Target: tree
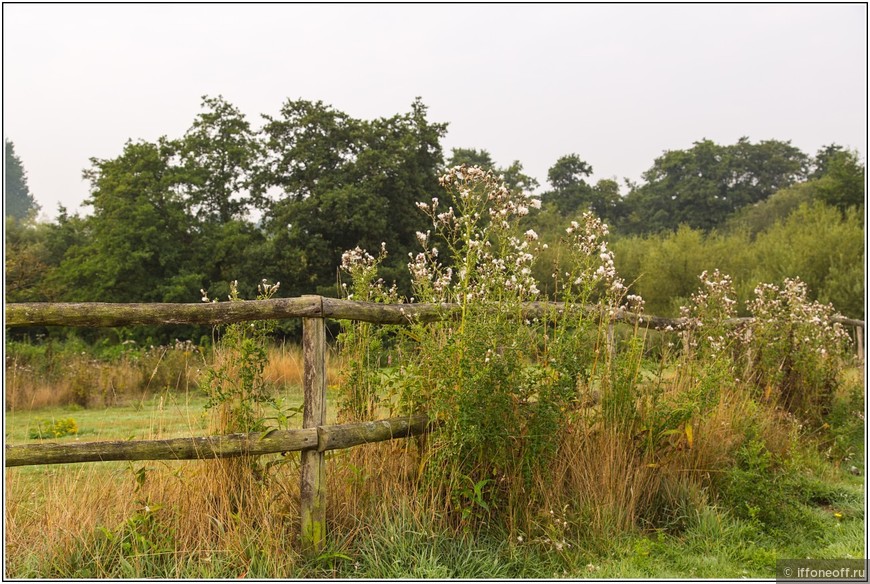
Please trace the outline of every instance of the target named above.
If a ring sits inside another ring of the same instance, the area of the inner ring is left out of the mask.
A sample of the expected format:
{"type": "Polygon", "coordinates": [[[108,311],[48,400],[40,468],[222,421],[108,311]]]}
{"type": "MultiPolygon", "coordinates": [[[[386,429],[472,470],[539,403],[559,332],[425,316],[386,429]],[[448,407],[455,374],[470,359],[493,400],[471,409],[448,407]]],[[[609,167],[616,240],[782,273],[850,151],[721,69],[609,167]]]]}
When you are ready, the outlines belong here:
{"type": "Polygon", "coordinates": [[[182,178],[170,162],[177,154],[178,144],[163,138],[156,143],[128,141],[121,156],[110,160],[91,159],[91,168],[82,173],[91,184],[91,194],[86,203],[93,206],[95,212],[83,222],[84,241],[71,247],[57,270],[68,291],[67,300],[128,302],[135,301],[176,301],[195,298],[202,278],[191,278],[187,269],[195,255],[191,253],[194,242],[184,202],[177,188],[182,178]],[[185,293],[177,291],[180,284],[185,293]]]}
{"type": "Polygon", "coordinates": [[[805,154],[788,142],[768,140],[754,144],[750,143],[746,137],[742,137],[736,144],[726,148],[731,175],[728,184],[729,191],[728,196],[732,211],[748,205],[757,203],[766,199],[779,190],[807,179],[809,160],[805,154]]]}
{"type": "Polygon", "coordinates": [[[13,143],[5,138],[5,188],[4,192],[5,208],[5,216],[11,216],[18,220],[24,220],[35,216],[40,207],[36,202],[28,187],[26,172],[21,161],[15,152],[13,143]]]}
{"type": "Polygon", "coordinates": [[[263,160],[255,173],[254,188],[259,193],[280,192],[266,213],[265,226],[274,264],[294,282],[288,293],[335,293],[335,273],[343,252],[358,245],[374,251],[384,242],[391,254],[386,265],[389,277],[407,279],[407,253],[415,248],[415,231],[425,230],[425,218],[416,207],[416,202],[429,200],[440,193],[436,175],[443,162],[440,140],[447,125],[430,123],[426,118],[426,108],[418,98],[413,104],[409,113],[368,121],[355,119],[320,102],[287,101],[277,118],[267,117],[262,133],[263,160]]]}
{"type": "Polygon", "coordinates": [[[258,154],[254,135],[243,114],[220,96],[213,98],[205,96],[201,99],[203,109],[179,143],[179,154],[185,174],[186,199],[192,213],[199,221],[225,223],[243,216],[253,203],[249,194],[245,192],[249,184],[251,170],[258,154]]]}
{"type": "Polygon", "coordinates": [[[690,150],[666,151],[643,176],[645,183],[629,193],[626,199],[629,213],[629,230],[637,232],[650,232],[675,229],[682,224],[707,231],[721,224],[727,216],[744,206],[762,201],[777,191],[806,178],[808,159],[801,151],[786,142],[771,140],[753,144],[743,137],[735,145],[721,146],[709,140],[696,141],[690,150]]]}
{"type": "Polygon", "coordinates": [[[589,208],[595,200],[592,186],[585,180],[593,174],[593,168],[576,154],[569,154],[559,158],[548,171],[548,181],[553,189],[542,194],[542,203],[554,205],[563,216],[573,215],[580,209],[589,208]]]}
{"type": "Polygon", "coordinates": [[[477,166],[485,170],[496,170],[496,166],[490,154],[487,150],[481,150],[470,148],[451,148],[451,155],[447,161],[447,166],[451,168],[465,164],[469,166],[477,166]]]}
{"type": "Polygon", "coordinates": [[[816,169],[813,176],[816,177],[815,184],[819,199],[830,205],[838,207],[842,212],[851,207],[863,208],[865,201],[865,167],[860,161],[856,153],[843,150],[837,145],[820,151],[816,158],[816,169]]]}
{"type": "Polygon", "coordinates": [[[464,164],[471,166],[477,166],[484,170],[492,171],[496,175],[501,176],[506,185],[511,189],[526,192],[533,192],[539,185],[537,180],[523,172],[523,166],[519,160],[515,160],[508,167],[502,168],[498,167],[487,150],[480,150],[469,148],[452,148],[452,153],[447,162],[448,167],[460,166],[464,164]]]}
{"type": "Polygon", "coordinates": [[[623,203],[618,183],[611,179],[601,179],[594,186],[585,180],[593,174],[593,168],[576,154],[569,154],[559,158],[548,171],[548,181],[553,189],[542,194],[542,201],[545,205],[554,207],[562,217],[572,217],[582,211],[589,210],[611,223],[619,220],[623,213],[623,203]]]}

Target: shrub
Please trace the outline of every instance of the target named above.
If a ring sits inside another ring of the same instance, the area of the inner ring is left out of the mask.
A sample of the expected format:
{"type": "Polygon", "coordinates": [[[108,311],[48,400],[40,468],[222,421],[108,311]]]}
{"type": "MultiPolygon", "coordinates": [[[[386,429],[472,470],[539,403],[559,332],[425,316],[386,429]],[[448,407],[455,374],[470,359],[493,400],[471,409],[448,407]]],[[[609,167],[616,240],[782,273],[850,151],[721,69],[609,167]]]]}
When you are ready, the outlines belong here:
{"type": "Polygon", "coordinates": [[[838,373],[842,365],[841,358],[850,339],[841,325],[831,321],[835,314],[833,306],[807,301],[807,286],[798,279],[786,279],[781,287],[771,284],[760,284],[755,291],[756,298],[749,305],[754,318],[750,342],[753,358],[753,380],[763,399],[772,399],[801,418],[819,425],[830,409],[832,398],[838,384],[838,373]]]}
{"type": "Polygon", "coordinates": [[[29,430],[29,438],[32,439],[58,438],[79,433],[76,421],[71,417],[66,419],[50,420],[41,420],[36,427],[29,430]]]}

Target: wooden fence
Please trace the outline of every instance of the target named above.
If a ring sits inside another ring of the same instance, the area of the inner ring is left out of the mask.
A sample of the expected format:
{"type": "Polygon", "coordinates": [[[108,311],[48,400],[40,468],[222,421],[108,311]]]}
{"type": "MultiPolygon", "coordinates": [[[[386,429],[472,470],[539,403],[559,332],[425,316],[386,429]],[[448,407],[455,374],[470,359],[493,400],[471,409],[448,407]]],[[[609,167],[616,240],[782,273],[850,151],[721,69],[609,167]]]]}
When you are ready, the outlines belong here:
{"type": "MultiPolygon", "coordinates": [[[[7,327],[50,326],[113,327],[131,325],[192,324],[222,324],[258,320],[301,318],[303,323],[303,389],[304,397],[302,430],[272,430],[261,433],[139,441],[109,441],[64,444],[50,443],[5,446],[5,467],[14,466],[106,461],[207,459],[301,451],[301,476],[300,505],[303,548],[310,553],[318,553],[325,544],[325,452],[363,444],[420,435],[436,428],[424,415],[339,425],[326,425],[326,318],[383,324],[403,324],[451,319],[459,314],[460,306],[452,304],[404,304],[388,305],[341,300],[317,296],[305,296],[297,298],[198,304],[25,303],[6,304],[5,323],[7,327]]],[[[619,311],[613,316],[605,315],[596,308],[571,306],[587,315],[655,329],[684,329],[688,321],[619,311]]],[[[530,302],[523,306],[523,317],[530,318],[559,315],[569,309],[564,303],[530,302]]],[[[855,328],[858,357],[863,361],[863,321],[838,317],[834,321],[855,328]]],[[[734,325],[751,320],[738,318],[731,321],[734,325]]]]}

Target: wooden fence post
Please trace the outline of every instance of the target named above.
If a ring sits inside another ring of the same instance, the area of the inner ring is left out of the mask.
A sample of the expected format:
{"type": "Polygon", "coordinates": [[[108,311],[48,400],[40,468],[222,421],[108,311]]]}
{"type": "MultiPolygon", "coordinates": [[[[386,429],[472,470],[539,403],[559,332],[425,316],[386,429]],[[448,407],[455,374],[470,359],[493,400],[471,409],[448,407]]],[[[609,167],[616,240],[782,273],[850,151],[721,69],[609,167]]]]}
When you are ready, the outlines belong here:
{"type": "MultiPolygon", "coordinates": [[[[326,423],[326,344],[325,321],[321,316],[308,318],[303,318],[303,387],[304,393],[303,428],[315,428],[326,423]]],[[[301,480],[300,499],[302,547],[305,554],[316,555],[322,551],[325,541],[325,468],[324,453],[319,450],[304,450],[301,455],[301,480]]]]}
{"type": "Polygon", "coordinates": [[[864,344],[863,333],[864,335],[863,327],[859,326],[855,326],[856,340],[857,354],[859,365],[864,366],[864,344]]]}

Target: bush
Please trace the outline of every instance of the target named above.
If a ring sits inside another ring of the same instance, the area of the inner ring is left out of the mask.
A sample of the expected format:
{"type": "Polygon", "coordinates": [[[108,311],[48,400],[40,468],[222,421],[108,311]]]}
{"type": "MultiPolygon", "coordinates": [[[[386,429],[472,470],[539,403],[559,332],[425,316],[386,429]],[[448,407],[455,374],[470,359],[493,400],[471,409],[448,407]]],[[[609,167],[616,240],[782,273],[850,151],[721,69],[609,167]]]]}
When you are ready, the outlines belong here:
{"type": "Polygon", "coordinates": [[[30,439],[35,439],[58,438],[79,433],[76,421],[72,418],[67,419],[49,420],[41,420],[36,427],[30,429],[28,434],[30,439]]]}
{"type": "Polygon", "coordinates": [[[830,410],[833,396],[838,384],[843,355],[851,339],[840,324],[831,321],[836,314],[832,306],[807,301],[807,285],[797,279],[786,279],[781,287],[770,284],[759,285],[756,289],[756,298],[749,304],[754,320],[752,324],[750,346],[753,357],[753,381],[763,400],[772,399],[802,419],[820,426],[830,410]]]}

